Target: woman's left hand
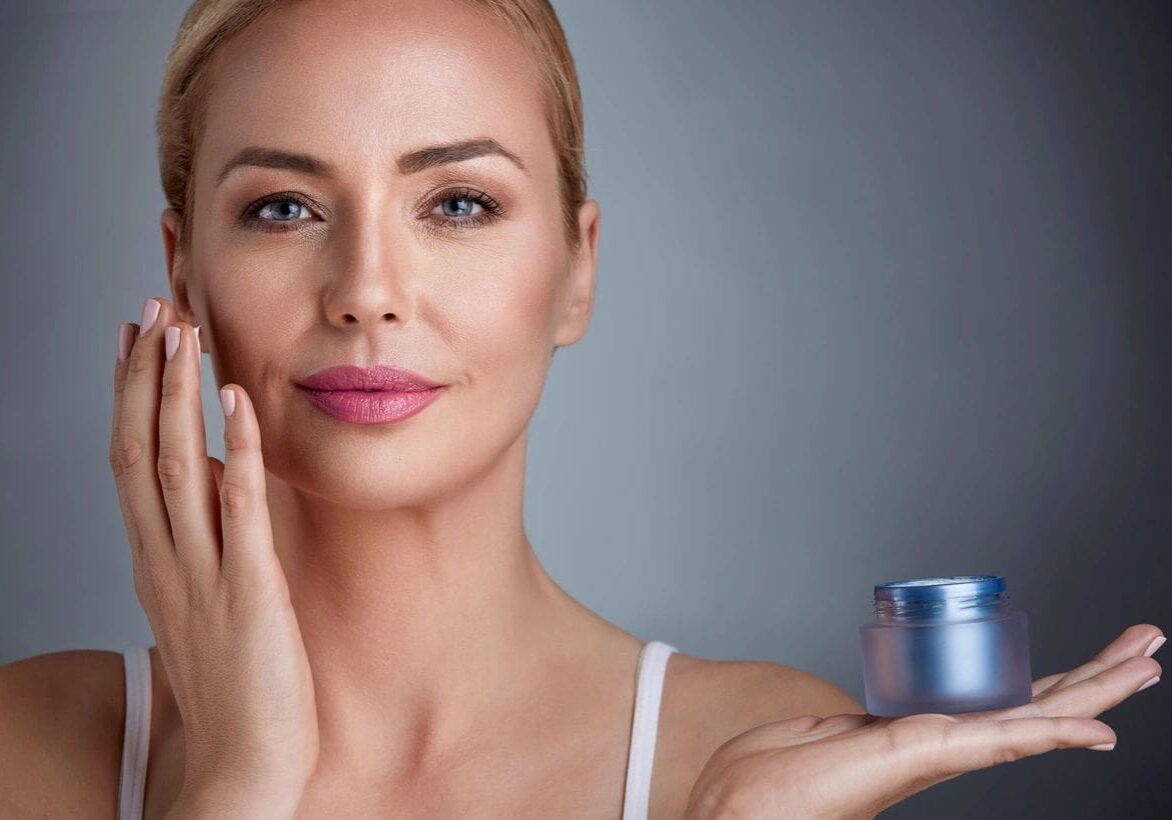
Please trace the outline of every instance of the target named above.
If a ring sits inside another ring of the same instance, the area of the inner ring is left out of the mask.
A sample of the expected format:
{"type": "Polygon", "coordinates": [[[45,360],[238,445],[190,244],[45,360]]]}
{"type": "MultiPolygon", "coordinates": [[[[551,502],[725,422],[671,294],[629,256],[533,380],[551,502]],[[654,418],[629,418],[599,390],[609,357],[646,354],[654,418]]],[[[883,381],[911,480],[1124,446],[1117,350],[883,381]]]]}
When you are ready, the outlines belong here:
{"type": "Polygon", "coordinates": [[[722,744],[709,759],[693,787],[685,813],[687,820],[718,818],[787,818],[820,819],[869,818],[911,795],[963,773],[1062,748],[1084,748],[1111,738],[1101,736],[1109,727],[1092,719],[1131,696],[1161,671],[1160,663],[1144,655],[1163,631],[1148,623],[1131,626],[1090,661],[1068,672],[1049,675],[1033,682],[1031,702],[1017,707],[955,714],[926,713],[893,718],[861,714],[843,714],[825,717],[809,715],[761,725],[722,744]]]}

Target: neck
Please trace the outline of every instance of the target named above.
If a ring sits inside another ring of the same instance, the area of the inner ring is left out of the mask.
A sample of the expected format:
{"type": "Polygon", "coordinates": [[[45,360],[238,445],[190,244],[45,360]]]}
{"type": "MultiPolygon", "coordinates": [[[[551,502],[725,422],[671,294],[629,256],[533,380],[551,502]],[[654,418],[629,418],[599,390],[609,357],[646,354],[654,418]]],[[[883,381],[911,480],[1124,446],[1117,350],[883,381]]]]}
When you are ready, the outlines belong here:
{"type": "Polygon", "coordinates": [[[548,667],[571,632],[582,629],[590,616],[544,572],[525,534],[522,515],[524,435],[488,472],[450,496],[422,507],[377,510],[345,508],[267,475],[274,543],[286,577],[313,674],[321,742],[319,771],[360,767],[378,761],[379,770],[416,771],[493,730],[506,714],[511,716],[548,674],[548,667]]]}

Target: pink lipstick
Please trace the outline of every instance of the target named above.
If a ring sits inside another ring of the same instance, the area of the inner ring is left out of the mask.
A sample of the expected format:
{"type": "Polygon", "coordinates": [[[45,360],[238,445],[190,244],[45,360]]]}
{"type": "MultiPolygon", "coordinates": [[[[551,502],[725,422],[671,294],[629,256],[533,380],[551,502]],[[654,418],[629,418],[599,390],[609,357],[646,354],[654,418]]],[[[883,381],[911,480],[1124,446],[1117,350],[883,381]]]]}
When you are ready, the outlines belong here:
{"type": "Polygon", "coordinates": [[[367,368],[351,365],[342,365],[321,370],[298,381],[298,385],[311,403],[320,410],[337,419],[358,424],[374,424],[398,421],[416,414],[429,405],[439,397],[445,386],[406,369],[384,365],[367,368]]]}

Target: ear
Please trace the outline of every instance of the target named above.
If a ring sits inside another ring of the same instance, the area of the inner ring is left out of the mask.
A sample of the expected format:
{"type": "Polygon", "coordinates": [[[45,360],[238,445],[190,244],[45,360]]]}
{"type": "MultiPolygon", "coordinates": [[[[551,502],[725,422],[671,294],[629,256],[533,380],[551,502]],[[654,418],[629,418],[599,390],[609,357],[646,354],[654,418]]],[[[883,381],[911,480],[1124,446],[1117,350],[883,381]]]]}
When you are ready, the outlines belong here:
{"type": "Polygon", "coordinates": [[[181,236],[182,218],[178,211],[168,207],[162,214],[161,225],[168,279],[172,296],[172,304],[180,320],[192,325],[199,324],[192,309],[188,293],[188,259],[182,248],[181,236]]]}
{"type": "Polygon", "coordinates": [[[555,348],[574,344],[586,334],[592,312],[596,286],[597,253],[601,216],[599,202],[587,199],[579,208],[579,234],[582,238],[581,246],[571,261],[569,272],[569,283],[565,306],[560,317],[554,340],[555,348]]]}

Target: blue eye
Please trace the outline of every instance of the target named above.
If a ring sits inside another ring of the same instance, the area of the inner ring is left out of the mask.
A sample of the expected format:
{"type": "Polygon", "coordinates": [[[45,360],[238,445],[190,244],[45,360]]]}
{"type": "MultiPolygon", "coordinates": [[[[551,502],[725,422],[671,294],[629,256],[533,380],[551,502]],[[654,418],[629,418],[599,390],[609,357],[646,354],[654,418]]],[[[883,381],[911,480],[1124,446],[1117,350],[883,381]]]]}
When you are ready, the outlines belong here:
{"type": "Polygon", "coordinates": [[[300,198],[289,193],[280,193],[271,195],[250,205],[241,216],[243,226],[265,231],[281,231],[294,229],[284,226],[288,223],[309,222],[313,219],[297,219],[298,209],[311,214],[310,205],[300,198]],[[270,216],[261,216],[262,212],[269,212],[270,216]]]}
{"type": "Polygon", "coordinates": [[[429,215],[423,218],[436,223],[436,229],[453,228],[459,230],[467,229],[493,221],[503,213],[503,209],[497,201],[485,193],[469,189],[461,189],[445,192],[431,202],[438,207],[444,215],[435,219],[429,215]],[[460,203],[456,215],[449,214],[448,209],[444,207],[447,203],[460,203]],[[473,215],[458,215],[466,212],[475,204],[481,205],[481,212],[473,215]]]}
{"type": "MultiPolygon", "coordinates": [[[[486,224],[498,218],[505,210],[492,196],[470,189],[458,189],[444,192],[430,201],[428,212],[419,218],[428,223],[428,229],[441,230],[449,228],[462,230],[486,224]],[[473,211],[476,205],[480,205],[480,212],[473,211]],[[452,209],[448,207],[449,203],[456,203],[452,209]]],[[[241,225],[250,229],[279,232],[299,229],[298,224],[313,222],[313,210],[311,205],[299,196],[288,191],[270,195],[248,206],[240,218],[241,225]],[[305,218],[299,217],[304,212],[305,218]]]]}
{"type": "MultiPolygon", "coordinates": [[[[281,205],[291,203],[295,208],[305,208],[304,204],[291,199],[284,199],[268,202],[256,212],[258,216],[271,206],[276,205],[281,205]]],[[[290,209],[282,208],[275,212],[276,216],[275,221],[296,221],[279,215],[280,211],[287,211],[290,209]]]]}

